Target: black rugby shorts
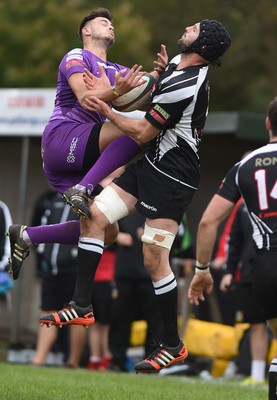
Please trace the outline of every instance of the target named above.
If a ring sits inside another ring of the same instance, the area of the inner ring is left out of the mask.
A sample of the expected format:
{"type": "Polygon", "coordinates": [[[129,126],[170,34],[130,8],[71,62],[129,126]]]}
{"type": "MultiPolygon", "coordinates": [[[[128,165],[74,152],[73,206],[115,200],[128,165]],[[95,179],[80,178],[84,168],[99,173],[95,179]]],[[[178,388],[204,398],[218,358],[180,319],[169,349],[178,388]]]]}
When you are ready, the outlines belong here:
{"type": "Polygon", "coordinates": [[[277,318],[277,306],[276,308],[277,300],[277,248],[269,251],[258,251],[251,261],[252,271],[252,280],[253,288],[262,306],[265,319],[277,318]]]}
{"type": "Polygon", "coordinates": [[[266,321],[263,313],[263,309],[259,299],[253,289],[251,282],[242,283],[237,286],[237,290],[238,308],[236,315],[237,322],[249,323],[254,324],[259,323],[263,323],[266,321]]]}
{"type": "Polygon", "coordinates": [[[142,158],[127,168],[124,173],[114,180],[117,185],[127,192],[131,194],[138,199],[136,206],[139,213],[150,219],[165,218],[174,220],[179,224],[196,191],[190,187],[179,183],[157,170],[149,163],[145,157],[142,158]]]}

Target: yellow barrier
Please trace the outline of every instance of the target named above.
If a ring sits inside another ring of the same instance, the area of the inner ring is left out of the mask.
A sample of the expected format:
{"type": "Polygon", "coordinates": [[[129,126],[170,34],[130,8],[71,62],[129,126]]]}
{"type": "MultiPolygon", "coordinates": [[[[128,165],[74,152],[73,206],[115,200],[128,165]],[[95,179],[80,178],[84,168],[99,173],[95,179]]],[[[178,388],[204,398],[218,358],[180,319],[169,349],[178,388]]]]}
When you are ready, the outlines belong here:
{"type": "Polygon", "coordinates": [[[269,347],[269,350],[267,359],[268,363],[271,363],[272,359],[275,358],[275,354],[277,353],[277,341],[276,339],[272,339],[269,347]]]}
{"type": "Polygon", "coordinates": [[[140,320],[132,322],[131,326],[130,345],[133,346],[143,346],[145,342],[146,338],[147,323],[143,320],[140,320]]]}
{"type": "MultiPolygon", "coordinates": [[[[212,368],[211,372],[213,376],[221,376],[232,358],[238,355],[239,344],[245,330],[249,328],[249,324],[241,323],[235,325],[234,327],[217,323],[204,321],[192,318],[189,317],[183,338],[185,344],[188,349],[190,354],[198,356],[210,358],[212,361],[212,368]]],[[[145,342],[146,336],[147,322],[142,320],[132,322],[131,330],[130,343],[131,347],[139,346],[143,346],[145,342]]],[[[269,353],[272,359],[274,354],[277,349],[277,341],[272,341],[269,353]]]]}
{"type": "Polygon", "coordinates": [[[226,325],[194,319],[189,319],[186,328],[184,336],[184,342],[190,353],[204,357],[213,358],[217,358],[229,360],[235,355],[232,353],[234,336],[234,327],[226,325]]]}
{"type": "Polygon", "coordinates": [[[217,323],[204,321],[190,318],[187,323],[184,336],[183,338],[186,346],[188,349],[190,354],[210,358],[212,361],[212,368],[211,372],[213,376],[221,376],[224,372],[230,360],[238,354],[239,344],[245,330],[249,328],[249,324],[236,324],[235,327],[230,326],[217,323]]]}

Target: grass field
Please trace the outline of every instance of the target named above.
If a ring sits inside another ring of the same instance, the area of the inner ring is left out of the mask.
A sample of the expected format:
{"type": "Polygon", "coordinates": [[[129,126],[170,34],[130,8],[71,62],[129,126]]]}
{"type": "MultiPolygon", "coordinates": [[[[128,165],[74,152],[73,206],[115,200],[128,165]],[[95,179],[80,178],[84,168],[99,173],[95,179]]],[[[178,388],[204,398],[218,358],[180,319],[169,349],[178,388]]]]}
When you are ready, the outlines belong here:
{"type": "Polygon", "coordinates": [[[75,370],[59,368],[50,368],[4,364],[0,365],[0,398],[4,400],[93,400],[147,400],[151,399],[166,400],[267,400],[267,388],[263,387],[257,388],[244,388],[236,381],[226,383],[219,379],[211,381],[206,381],[196,378],[181,376],[142,375],[107,372],[93,372],[83,369],[75,370]]]}

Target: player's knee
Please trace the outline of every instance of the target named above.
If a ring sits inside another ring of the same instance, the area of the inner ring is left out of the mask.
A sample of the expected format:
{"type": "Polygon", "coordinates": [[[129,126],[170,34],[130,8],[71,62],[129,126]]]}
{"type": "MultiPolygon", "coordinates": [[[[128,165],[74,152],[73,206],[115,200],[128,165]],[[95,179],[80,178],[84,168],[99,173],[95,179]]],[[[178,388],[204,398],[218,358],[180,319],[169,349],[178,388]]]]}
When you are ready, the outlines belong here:
{"type": "Polygon", "coordinates": [[[125,203],[118,194],[114,188],[108,186],[97,196],[96,196],[91,210],[93,215],[93,207],[97,207],[100,212],[104,215],[109,222],[111,224],[128,215],[129,213],[128,209],[125,203]]]}
{"type": "Polygon", "coordinates": [[[152,280],[160,279],[160,275],[166,272],[169,268],[169,252],[172,246],[175,236],[174,234],[168,231],[151,227],[145,224],[144,232],[141,238],[143,244],[143,248],[144,264],[152,280]]]}
{"type": "Polygon", "coordinates": [[[145,225],[144,232],[141,238],[142,242],[152,245],[165,248],[170,251],[175,238],[174,234],[168,231],[151,227],[146,224],[145,225]]]}
{"type": "Polygon", "coordinates": [[[107,227],[105,230],[105,246],[108,246],[112,244],[116,241],[119,230],[118,223],[116,222],[108,226],[107,227]]]}
{"type": "Polygon", "coordinates": [[[97,232],[101,231],[105,231],[106,229],[110,224],[108,220],[107,219],[97,207],[96,205],[92,203],[90,207],[91,215],[91,217],[86,219],[82,218],[80,220],[80,226],[81,236],[88,236],[88,237],[92,236],[97,232]]]}

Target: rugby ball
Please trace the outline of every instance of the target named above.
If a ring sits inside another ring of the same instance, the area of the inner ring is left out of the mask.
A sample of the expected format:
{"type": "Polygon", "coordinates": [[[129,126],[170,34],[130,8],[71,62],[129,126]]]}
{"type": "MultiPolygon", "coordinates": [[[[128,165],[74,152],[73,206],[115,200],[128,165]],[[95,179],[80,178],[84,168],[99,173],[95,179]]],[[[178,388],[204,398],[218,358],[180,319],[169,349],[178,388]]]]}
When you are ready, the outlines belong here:
{"type": "Polygon", "coordinates": [[[133,89],[127,93],[120,96],[112,102],[112,106],[115,110],[123,112],[128,112],[133,111],[139,109],[143,105],[147,103],[150,99],[150,95],[155,82],[155,78],[149,74],[145,74],[141,79],[146,80],[143,84],[133,89]]]}

